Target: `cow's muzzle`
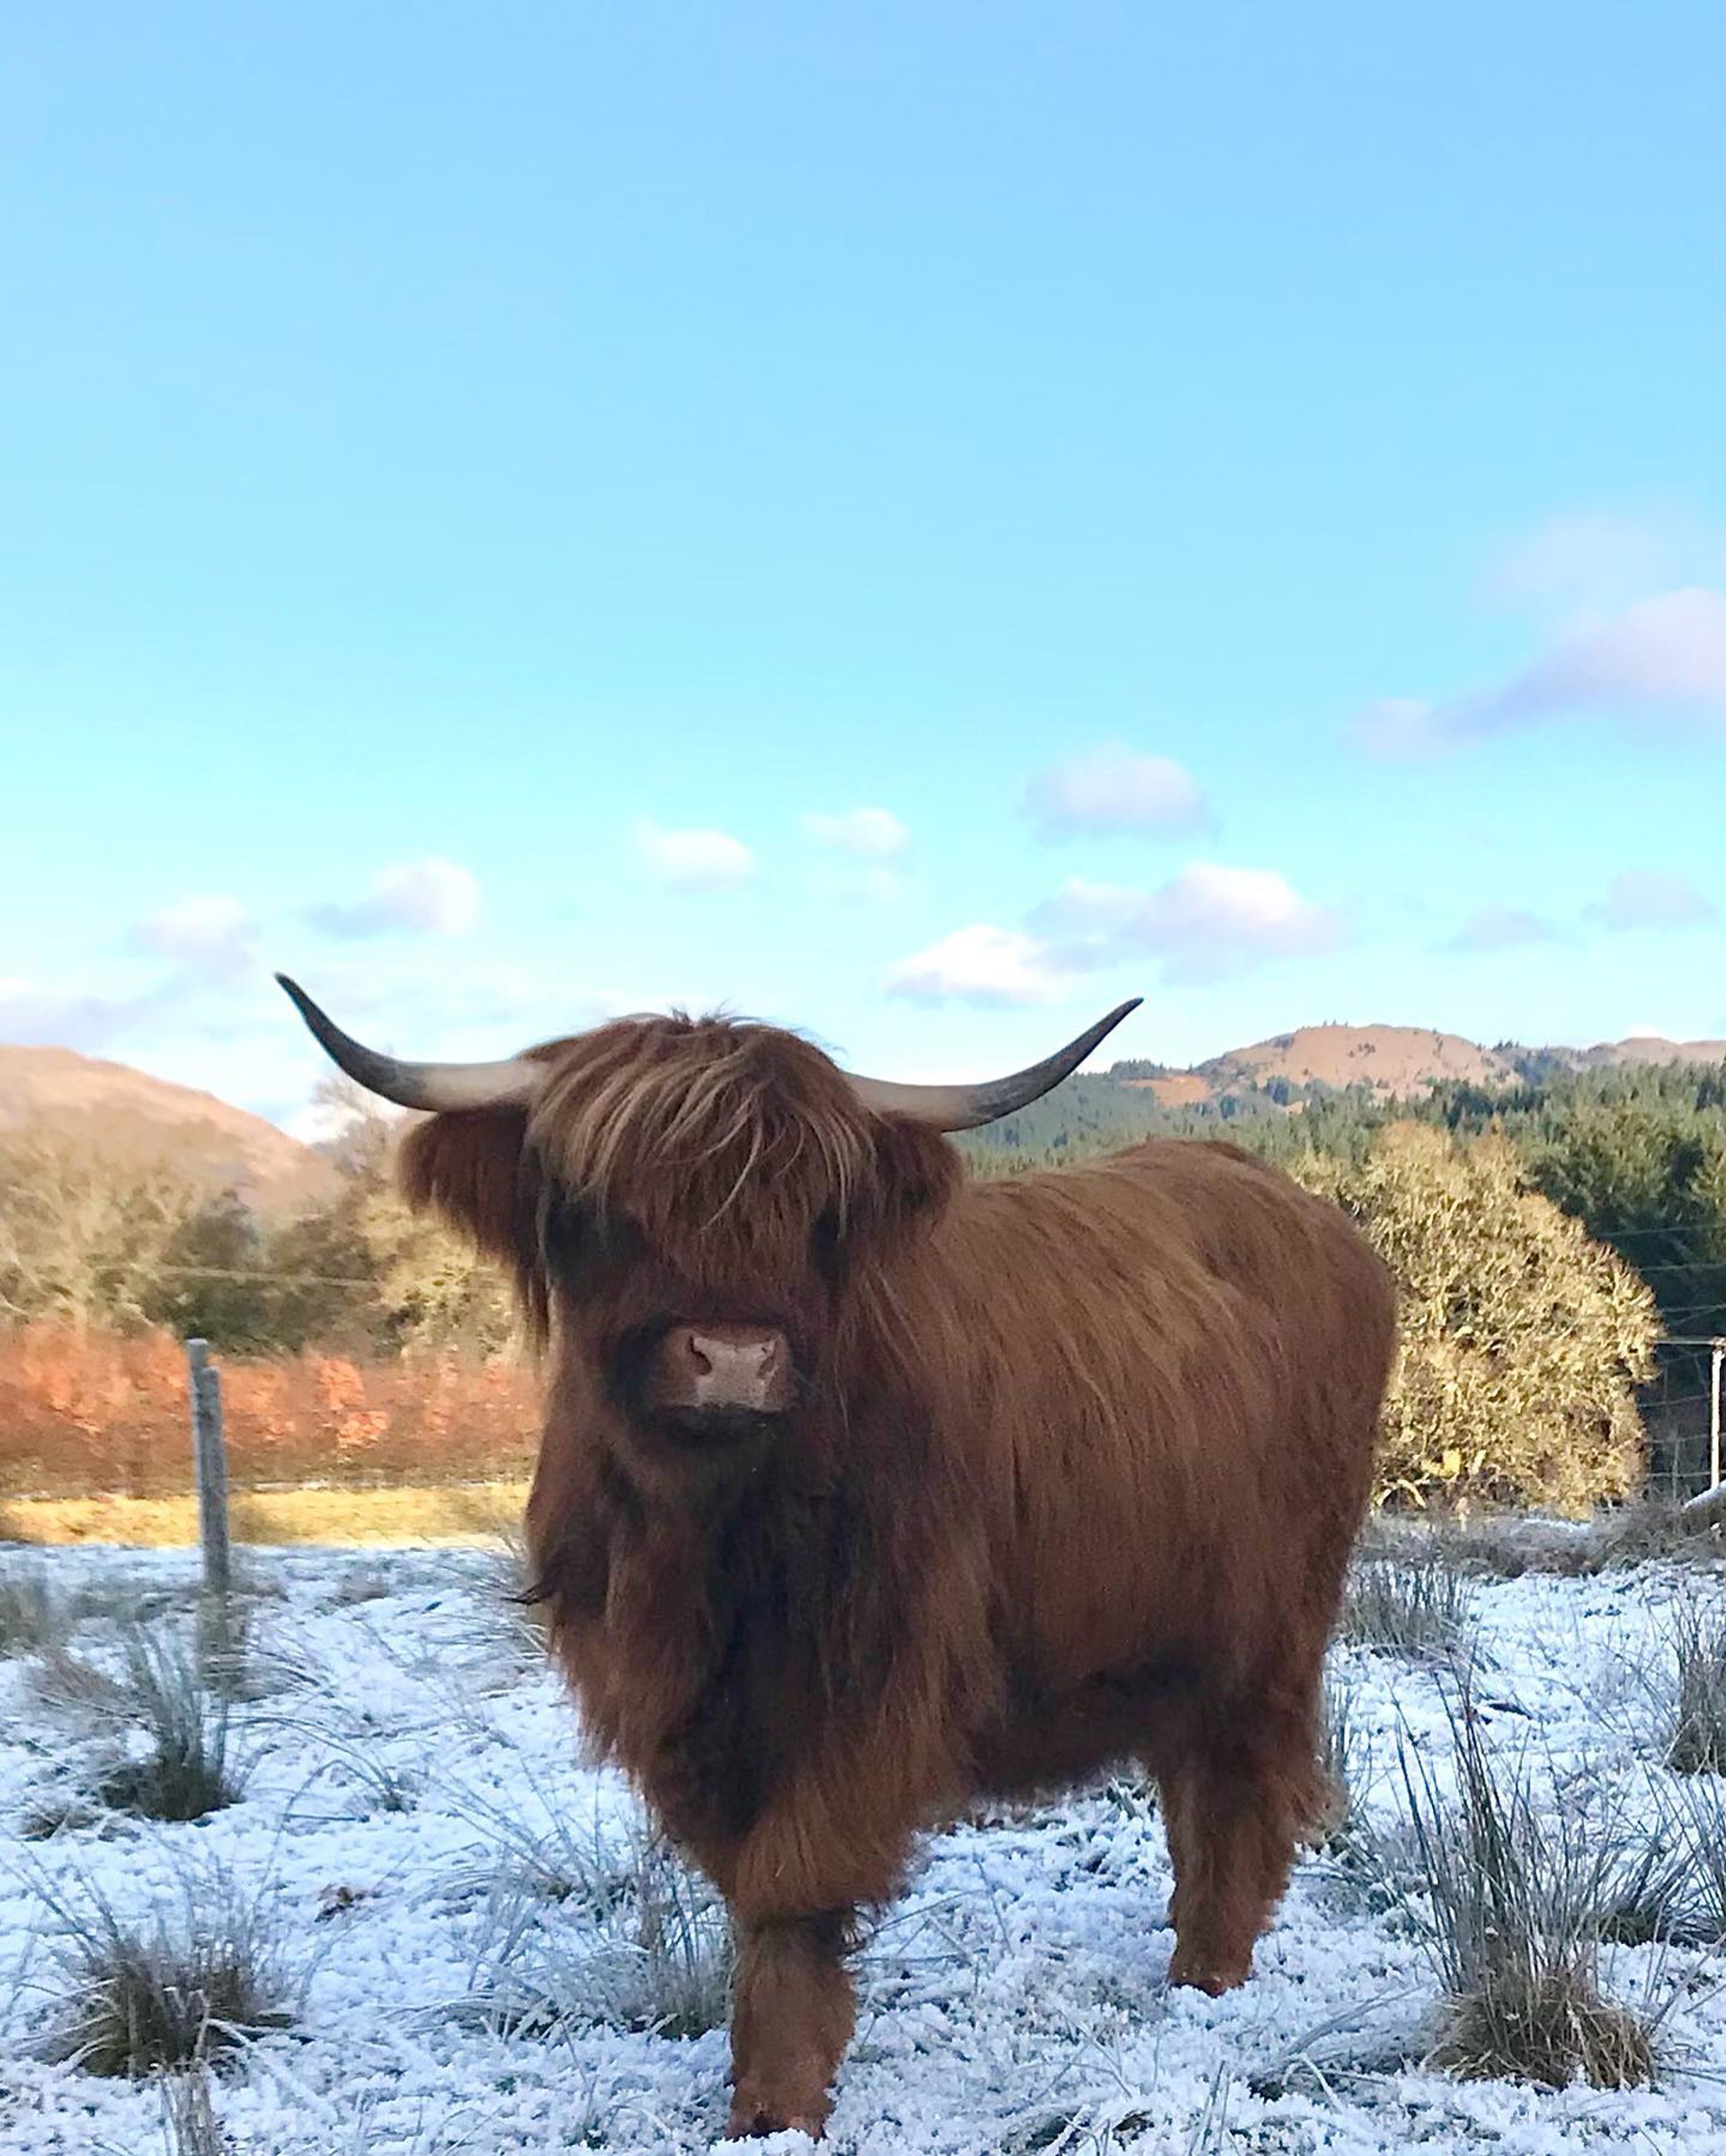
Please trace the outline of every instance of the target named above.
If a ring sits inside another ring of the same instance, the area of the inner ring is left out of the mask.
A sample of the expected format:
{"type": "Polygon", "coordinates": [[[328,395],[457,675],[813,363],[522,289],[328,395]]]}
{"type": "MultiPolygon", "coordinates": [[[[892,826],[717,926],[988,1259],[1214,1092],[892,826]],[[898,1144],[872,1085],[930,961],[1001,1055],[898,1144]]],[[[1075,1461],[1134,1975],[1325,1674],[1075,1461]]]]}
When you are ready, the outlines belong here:
{"type": "Polygon", "coordinates": [[[652,1409],[681,1417],[782,1415],[792,1405],[796,1384],[792,1352],[787,1335],[777,1328],[757,1325],[689,1322],[669,1326],[653,1351],[646,1373],[646,1398],[652,1409]]]}

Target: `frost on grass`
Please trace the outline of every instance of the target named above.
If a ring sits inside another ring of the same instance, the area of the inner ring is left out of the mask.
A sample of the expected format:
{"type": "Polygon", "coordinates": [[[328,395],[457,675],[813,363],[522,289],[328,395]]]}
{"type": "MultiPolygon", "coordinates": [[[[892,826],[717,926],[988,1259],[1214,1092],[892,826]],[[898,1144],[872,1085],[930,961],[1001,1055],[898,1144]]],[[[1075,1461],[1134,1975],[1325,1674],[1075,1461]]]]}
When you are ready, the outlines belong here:
{"type": "Polygon", "coordinates": [[[1608,1841],[1587,1820],[1542,1809],[1526,1761],[1505,1764],[1491,1756],[1466,1697],[1453,1715],[1457,1795],[1446,1803],[1428,1772],[1403,1754],[1404,1788],[1420,1859],[1428,1916],[1428,1939],[1446,1994],[1429,2063],[1467,2077],[1524,2080],[1561,2088],[1579,2077],[1597,2087],[1617,2089],[1647,2084],[1654,2072],[1654,2029],[1649,2018],[1606,1998],[1599,1977],[1601,1916],[1611,1899],[1613,1855],[1608,1841]]]}
{"type": "Polygon", "coordinates": [[[120,1914],[103,1891],[87,1876],[39,1883],[38,1891],[52,1924],[46,1944],[58,1967],[61,2001],[45,2047],[49,2054],[99,2076],[138,2078],[214,2059],[267,2029],[284,2027],[292,2020],[292,1989],[277,1938],[259,1907],[220,1869],[207,1868],[182,1876],[179,1895],[136,1919],[120,1914]]]}

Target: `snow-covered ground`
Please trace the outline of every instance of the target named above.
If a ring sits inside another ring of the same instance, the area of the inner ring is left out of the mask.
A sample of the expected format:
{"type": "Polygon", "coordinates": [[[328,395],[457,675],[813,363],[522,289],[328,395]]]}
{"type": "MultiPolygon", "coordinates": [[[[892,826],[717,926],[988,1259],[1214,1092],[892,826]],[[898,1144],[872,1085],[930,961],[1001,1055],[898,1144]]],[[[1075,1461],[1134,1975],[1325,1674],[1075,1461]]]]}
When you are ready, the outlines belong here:
{"type": "MultiPolygon", "coordinates": [[[[105,1811],[40,1841],[24,1824],[76,1791],[114,1739],[45,1704],[28,1657],[0,1663],[0,2148],[15,2155],[168,2150],[160,2091],[49,2061],[45,2041],[67,2008],[51,1904],[99,1894],[120,1919],[236,1891],[280,1940],[295,2018],[225,2064],[210,2087],[229,2148],[255,2156],[432,2156],[438,2152],[705,2151],[724,2130],[725,2036],[653,2033],[629,1874],[642,1849],[639,1814],[618,1778],[581,1762],[573,1711],[505,1611],[497,1564],[478,1552],[251,1552],[261,1697],[235,1710],[237,1750],[251,1768],[241,1801],[190,1824],[148,1824],[105,1811]]],[[[936,1838],[860,1960],[862,2012],[832,2123],[834,2149],[967,2156],[1031,2151],[1726,2150],[1726,1955],[1661,1947],[1620,1949],[1606,1965],[1610,1990],[1662,2013],[1657,2087],[1624,2093],[1461,2081],[1415,2065],[1438,1992],[1413,1911],[1366,1909],[1321,1856],[1303,1863],[1248,1987],[1219,2001],[1167,1990],[1169,1863],[1152,1806],[1125,1783],[1028,1814],[984,1819],[936,1838]]],[[[1668,1638],[1676,1612],[1722,1590],[1712,1574],[1653,1565],[1590,1579],[1525,1578],[1481,1589],[1476,1699],[1491,1743],[1526,1753],[1553,1804],[1654,1816],[1672,1686],[1668,1638]]],[[[1452,1749],[1442,1671],[1349,1647],[1337,1650],[1366,1814],[1389,1825],[1399,1809],[1398,1743],[1442,1779],[1452,1749]]],[[[64,1590],[120,1577],[138,1584],[153,1626],[190,1627],[189,1557],[85,1550],[33,1557],[64,1590]]],[[[69,1646],[111,1667],[119,1635],[101,1616],[81,1620],[69,1646]]]]}

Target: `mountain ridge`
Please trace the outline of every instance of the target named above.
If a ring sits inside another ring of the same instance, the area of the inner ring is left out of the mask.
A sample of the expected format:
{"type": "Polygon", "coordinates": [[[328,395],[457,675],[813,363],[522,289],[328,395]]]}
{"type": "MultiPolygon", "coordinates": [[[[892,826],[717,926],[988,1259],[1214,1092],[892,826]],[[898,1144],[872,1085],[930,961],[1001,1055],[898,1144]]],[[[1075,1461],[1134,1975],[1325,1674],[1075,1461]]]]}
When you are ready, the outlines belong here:
{"type": "MultiPolygon", "coordinates": [[[[1070,1081],[1063,1097],[1126,1137],[1145,1109],[1209,1115],[1232,1096],[1249,1096],[1259,1108],[1297,1106],[1318,1092],[1363,1087],[1379,1102],[1419,1098],[1446,1079],[1507,1090],[1535,1074],[1677,1061],[1726,1061],[1726,1040],[1677,1042],[1644,1035],[1579,1048],[1498,1043],[1489,1047],[1435,1028],[1323,1025],[1296,1028],[1179,1069],[1131,1059],[1070,1081]]],[[[265,1119],[209,1093],[166,1080],[127,1064],[63,1048],[0,1045],[0,1138],[39,1131],[136,1166],[165,1160],[216,1190],[231,1190],[262,1211],[289,1210],[328,1193],[334,1174],[325,1158],[265,1119]]],[[[998,1126],[999,1143],[1032,1142],[1032,1108],[998,1126]]]]}

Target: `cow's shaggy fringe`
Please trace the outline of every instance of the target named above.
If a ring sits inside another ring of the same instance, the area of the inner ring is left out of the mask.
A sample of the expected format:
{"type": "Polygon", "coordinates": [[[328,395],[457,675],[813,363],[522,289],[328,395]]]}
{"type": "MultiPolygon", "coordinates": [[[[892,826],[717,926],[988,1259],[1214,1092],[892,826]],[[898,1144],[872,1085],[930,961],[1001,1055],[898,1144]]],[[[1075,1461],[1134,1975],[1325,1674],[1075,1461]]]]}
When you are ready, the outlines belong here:
{"type": "Polygon", "coordinates": [[[1561,1818],[1553,1829],[1543,1823],[1524,1761],[1502,1767],[1490,1755],[1473,1708],[1465,1697],[1452,1716],[1458,1795],[1448,1804],[1437,1792],[1428,1770],[1405,1749],[1401,1756],[1404,1792],[1421,1864],[1428,1946],[1446,1992],[1429,2063],[1469,2078],[1508,2078],[1564,2087],[1579,2075],[1596,2086],[1619,2088],[1648,2083],[1655,2066],[1655,2018],[1608,2001],[1599,1989],[1598,1966],[1602,1912],[1611,1904],[1614,1841],[1593,1823],[1561,1818]]]}
{"type": "Polygon", "coordinates": [[[137,2078],[158,2070],[190,2066],[236,2049],[261,2032],[290,2025],[298,2001],[277,1938],[258,1903],[243,1896],[227,1873],[212,1867],[181,1877],[179,1903],[158,1903],[140,1921],[122,1917],[89,1878],[50,1879],[42,1874],[33,1883],[55,1925],[48,1943],[60,1970],[65,2001],[47,2042],[49,2054],[99,2075],[137,2078]]]}
{"type": "Polygon", "coordinates": [[[1726,1609],[1704,1610],[1690,1607],[1678,1614],[1671,1638],[1677,1666],[1676,1718],[1667,1752],[1667,1763],[1675,1772],[1686,1775],[1726,1773],[1726,1609]]]}

